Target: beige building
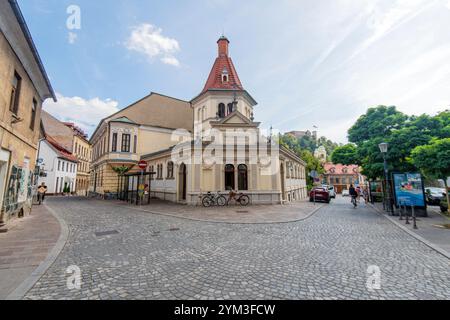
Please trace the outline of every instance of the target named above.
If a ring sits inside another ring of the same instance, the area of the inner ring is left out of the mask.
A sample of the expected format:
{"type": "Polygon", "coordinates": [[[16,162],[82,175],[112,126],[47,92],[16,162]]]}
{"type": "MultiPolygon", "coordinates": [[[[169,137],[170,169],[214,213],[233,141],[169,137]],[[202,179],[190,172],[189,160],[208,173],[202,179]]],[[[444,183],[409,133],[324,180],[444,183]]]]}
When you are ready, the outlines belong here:
{"type": "Polygon", "coordinates": [[[337,193],[340,194],[345,190],[349,190],[351,185],[365,187],[366,185],[366,179],[361,173],[361,168],[356,165],[347,165],[328,163],[324,164],[325,173],[323,178],[327,184],[335,187],[337,193]]]}
{"type": "Polygon", "coordinates": [[[252,203],[256,204],[263,203],[270,204],[307,198],[306,174],[305,163],[291,151],[279,147],[260,132],[259,123],[254,121],[254,109],[257,103],[243,87],[229,54],[229,41],[223,36],[218,42],[218,55],[206,84],[200,95],[189,102],[154,94],[139,101],[120,112],[102,121],[91,139],[93,147],[93,159],[91,181],[91,191],[96,194],[133,198],[137,195],[139,170],[136,165],[141,160],[147,161],[147,176],[138,183],[144,186],[151,196],[171,201],[196,205],[200,203],[200,196],[208,191],[228,193],[230,189],[237,190],[250,196],[252,203]],[[129,175],[121,178],[120,174],[125,172],[129,175]]]}
{"type": "Polygon", "coordinates": [[[79,196],[87,196],[89,191],[90,168],[91,160],[91,147],[86,134],[79,128],[75,124],[71,123],[63,123],[72,130],[73,135],[72,154],[77,158],[78,162],[77,174],[76,183],[76,188],[75,193],[79,196]]]}
{"type": "Polygon", "coordinates": [[[328,159],[328,155],[325,147],[323,146],[321,146],[317,148],[314,153],[314,157],[319,160],[322,164],[326,163],[328,159]]]}
{"type": "Polygon", "coordinates": [[[95,194],[118,193],[118,173],[128,170],[133,170],[140,160],[142,155],[166,149],[174,144],[171,138],[174,131],[180,128],[192,133],[193,127],[193,114],[189,102],[179,100],[155,93],[151,94],[117,113],[103,120],[91,138],[90,142],[92,146],[92,159],[90,183],[90,191],[95,194]]]}
{"type": "Polygon", "coordinates": [[[37,179],[35,171],[40,133],[40,121],[41,109],[43,101],[49,98],[56,99],[53,91],[26,24],[16,1],[0,1],[0,147],[0,202],[1,206],[0,221],[0,231],[5,231],[7,227],[7,222],[17,217],[21,217],[30,213],[32,204],[33,188],[37,179]]]}
{"type": "Polygon", "coordinates": [[[42,122],[45,133],[49,135],[69,153],[77,159],[77,169],[76,180],[73,184],[75,188],[71,192],[80,196],[86,196],[88,193],[89,187],[91,148],[86,134],[79,128],[75,124],[62,122],[57,119],[45,111],[42,111],[42,122]]]}

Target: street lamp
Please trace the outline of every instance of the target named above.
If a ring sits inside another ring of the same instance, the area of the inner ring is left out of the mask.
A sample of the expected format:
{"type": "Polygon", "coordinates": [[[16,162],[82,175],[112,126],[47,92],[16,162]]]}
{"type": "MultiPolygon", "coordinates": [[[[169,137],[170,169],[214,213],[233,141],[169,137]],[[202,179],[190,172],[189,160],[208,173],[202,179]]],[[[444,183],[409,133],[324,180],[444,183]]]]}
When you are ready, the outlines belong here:
{"type": "Polygon", "coordinates": [[[384,204],[385,210],[389,212],[394,212],[391,208],[390,190],[389,177],[389,170],[387,160],[387,156],[389,145],[388,143],[382,143],[378,146],[383,156],[384,162],[385,186],[386,184],[386,194],[384,204]]]}

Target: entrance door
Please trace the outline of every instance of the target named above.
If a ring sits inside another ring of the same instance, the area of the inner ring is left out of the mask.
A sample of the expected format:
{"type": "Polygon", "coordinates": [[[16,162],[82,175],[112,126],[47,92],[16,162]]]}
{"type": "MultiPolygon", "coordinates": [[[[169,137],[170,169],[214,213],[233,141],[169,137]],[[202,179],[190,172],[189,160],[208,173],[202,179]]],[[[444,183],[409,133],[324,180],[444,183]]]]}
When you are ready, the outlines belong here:
{"type": "Polygon", "coordinates": [[[186,201],[187,199],[187,169],[185,163],[181,164],[179,171],[179,200],[182,201],[186,201]]]}
{"type": "Polygon", "coordinates": [[[97,173],[95,173],[94,182],[94,193],[98,192],[97,191],[97,173]]]}

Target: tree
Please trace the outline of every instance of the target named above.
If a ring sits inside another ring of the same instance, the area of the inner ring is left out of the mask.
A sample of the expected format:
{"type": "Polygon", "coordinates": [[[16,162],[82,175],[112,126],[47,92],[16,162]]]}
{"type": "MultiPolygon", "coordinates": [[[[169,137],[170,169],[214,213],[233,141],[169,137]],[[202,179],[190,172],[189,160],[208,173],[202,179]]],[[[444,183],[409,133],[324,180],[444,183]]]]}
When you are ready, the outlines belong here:
{"type": "Polygon", "coordinates": [[[449,213],[450,211],[450,198],[447,180],[450,175],[450,138],[445,139],[434,139],[430,144],[417,147],[412,151],[412,160],[415,165],[422,170],[424,174],[430,177],[438,179],[443,179],[445,184],[447,197],[447,202],[449,205],[449,213]]]}
{"type": "Polygon", "coordinates": [[[417,171],[418,169],[411,158],[411,151],[416,147],[429,144],[431,140],[437,138],[439,139],[450,138],[450,111],[444,111],[433,117],[428,115],[414,116],[408,116],[400,112],[394,107],[379,106],[379,107],[369,109],[366,114],[359,118],[355,125],[349,131],[349,140],[356,144],[356,151],[355,164],[361,165],[363,169],[363,174],[370,179],[376,179],[384,175],[383,158],[379,150],[378,146],[381,142],[385,142],[389,143],[389,151],[387,155],[389,170],[393,171],[406,172],[417,171]]]}
{"type": "Polygon", "coordinates": [[[358,164],[357,153],[357,149],[355,145],[353,144],[347,144],[347,145],[339,147],[336,148],[332,154],[331,157],[332,162],[336,164],[342,164],[347,165],[358,164]]]}
{"type": "Polygon", "coordinates": [[[290,135],[283,135],[285,136],[280,136],[279,143],[283,146],[291,150],[299,156],[302,160],[306,162],[306,171],[308,175],[307,181],[308,189],[311,189],[314,184],[313,178],[309,177],[309,173],[316,170],[319,174],[323,174],[325,172],[323,167],[319,160],[315,158],[313,154],[310,150],[302,148],[300,143],[300,139],[298,139],[290,135]]]}
{"type": "Polygon", "coordinates": [[[355,125],[349,130],[349,141],[358,145],[362,143],[377,137],[385,137],[390,135],[393,130],[401,129],[409,117],[400,112],[394,106],[388,107],[384,106],[380,106],[376,108],[370,108],[366,114],[359,118],[355,125]]]}

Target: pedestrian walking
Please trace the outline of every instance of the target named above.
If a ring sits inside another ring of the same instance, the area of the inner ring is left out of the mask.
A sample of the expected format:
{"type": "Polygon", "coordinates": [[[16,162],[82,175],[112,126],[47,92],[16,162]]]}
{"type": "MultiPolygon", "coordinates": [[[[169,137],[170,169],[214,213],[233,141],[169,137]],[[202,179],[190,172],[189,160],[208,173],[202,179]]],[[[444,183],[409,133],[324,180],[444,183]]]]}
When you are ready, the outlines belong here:
{"type": "Polygon", "coordinates": [[[46,193],[48,189],[44,182],[39,186],[38,191],[38,200],[40,206],[43,202],[44,202],[46,194],[46,193]]]}

